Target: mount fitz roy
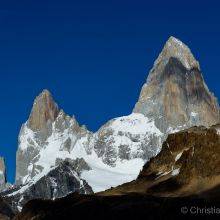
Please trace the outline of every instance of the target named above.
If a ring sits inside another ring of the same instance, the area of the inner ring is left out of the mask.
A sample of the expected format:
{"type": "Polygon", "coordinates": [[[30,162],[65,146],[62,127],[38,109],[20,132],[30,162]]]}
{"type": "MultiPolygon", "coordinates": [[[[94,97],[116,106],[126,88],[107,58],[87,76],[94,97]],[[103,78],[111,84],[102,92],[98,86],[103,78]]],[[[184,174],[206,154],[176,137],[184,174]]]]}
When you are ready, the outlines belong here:
{"type": "Polygon", "coordinates": [[[102,191],[135,179],[138,175],[144,164],[161,151],[162,144],[169,134],[194,126],[202,125],[208,127],[218,123],[220,119],[219,106],[217,100],[209,90],[203,79],[199,63],[186,45],[174,37],[170,37],[166,43],[149,74],[146,83],[143,85],[139,99],[130,115],[112,119],[94,133],[88,130],[85,126],[81,126],[74,117],[71,117],[58,107],[49,91],[45,90],[35,99],[31,113],[27,122],[23,124],[19,136],[19,143],[16,160],[16,183],[14,188],[2,193],[6,200],[14,204],[14,209],[20,210],[27,201],[36,198],[44,198],[53,199],[64,196],[72,192],[78,192],[86,194],[102,191]]]}

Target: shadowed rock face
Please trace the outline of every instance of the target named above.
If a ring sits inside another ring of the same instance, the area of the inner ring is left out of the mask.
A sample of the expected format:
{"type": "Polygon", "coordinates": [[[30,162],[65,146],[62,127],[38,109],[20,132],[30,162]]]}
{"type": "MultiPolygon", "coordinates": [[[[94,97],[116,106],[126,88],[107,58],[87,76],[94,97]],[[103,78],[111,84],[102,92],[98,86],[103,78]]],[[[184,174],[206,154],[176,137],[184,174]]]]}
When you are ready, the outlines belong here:
{"type": "Polygon", "coordinates": [[[81,194],[92,194],[93,192],[92,188],[88,184],[86,181],[80,178],[80,175],[83,170],[89,170],[91,169],[86,162],[82,159],[78,159],[74,160],[67,159],[64,161],[57,161],[57,166],[48,173],[40,178],[32,181],[22,187],[15,188],[5,192],[1,194],[4,198],[11,206],[15,213],[21,210],[24,205],[29,201],[33,199],[39,198],[46,199],[53,199],[63,197],[70,193],[77,192],[81,194]]]}
{"type": "Polygon", "coordinates": [[[94,195],[90,196],[73,194],[66,197],[55,201],[39,200],[35,200],[28,203],[21,212],[14,218],[17,220],[29,220],[33,219],[38,220],[70,219],[75,219],[77,215],[82,219],[90,219],[92,215],[97,219],[113,219],[111,220],[120,219],[148,219],[152,220],[159,219],[193,219],[194,216],[199,217],[198,219],[210,219],[210,216],[218,219],[219,213],[215,213],[211,215],[206,215],[199,213],[196,216],[189,213],[185,214],[181,212],[181,207],[186,207],[190,209],[190,207],[197,207],[201,209],[205,207],[217,207],[216,204],[219,204],[219,199],[208,200],[194,196],[190,197],[174,198],[163,198],[147,196],[142,194],[131,194],[119,196],[98,196],[94,195]]]}
{"type": "Polygon", "coordinates": [[[149,75],[147,80],[142,89],[139,100],[136,104],[133,111],[137,113],[141,113],[154,120],[157,127],[164,133],[169,133],[173,130],[187,128],[196,125],[210,126],[219,122],[219,106],[217,100],[212,93],[210,93],[203,79],[198,62],[194,58],[189,48],[177,39],[171,37],[167,42],[158,58],[155,62],[154,66],[149,75]]]}
{"type": "Polygon", "coordinates": [[[14,214],[10,206],[0,197],[0,220],[8,220],[13,218],[14,214]]]}

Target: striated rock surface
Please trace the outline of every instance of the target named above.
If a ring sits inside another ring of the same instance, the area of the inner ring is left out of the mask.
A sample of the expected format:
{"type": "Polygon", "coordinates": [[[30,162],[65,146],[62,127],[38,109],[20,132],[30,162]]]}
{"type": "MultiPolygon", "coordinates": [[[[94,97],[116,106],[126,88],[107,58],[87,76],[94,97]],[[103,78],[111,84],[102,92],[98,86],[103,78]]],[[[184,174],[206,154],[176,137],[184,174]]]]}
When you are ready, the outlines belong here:
{"type": "Polygon", "coordinates": [[[155,125],[165,134],[168,134],[174,130],[179,130],[196,125],[210,126],[219,122],[219,106],[217,100],[209,90],[205,83],[198,63],[187,46],[177,39],[171,36],[166,43],[161,53],[155,62],[153,67],[149,74],[148,78],[142,89],[138,102],[137,102],[133,111],[137,113],[141,113],[155,121],[155,125]]]}

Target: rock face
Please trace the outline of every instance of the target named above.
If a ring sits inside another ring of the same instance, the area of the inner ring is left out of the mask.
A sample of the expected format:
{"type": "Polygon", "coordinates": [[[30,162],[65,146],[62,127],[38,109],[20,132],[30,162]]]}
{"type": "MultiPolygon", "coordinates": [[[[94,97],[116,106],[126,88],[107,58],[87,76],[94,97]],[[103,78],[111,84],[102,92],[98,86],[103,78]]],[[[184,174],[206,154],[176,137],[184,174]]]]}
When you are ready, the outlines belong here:
{"type": "Polygon", "coordinates": [[[166,138],[168,134],[193,126],[198,125],[210,126],[219,122],[219,108],[218,103],[214,95],[210,93],[203,79],[199,64],[196,60],[187,46],[175,38],[171,37],[166,43],[161,53],[155,63],[141,92],[140,97],[131,115],[112,119],[104,125],[95,133],[88,131],[85,126],[80,126],[74,117],[70,117],[62,111],[54,101],[50,93],[46,89],[36,98],[28,121],[22,126],[19,138],[19,145],[17,153],[16,185],[27,184],[34,178],[45,175],[62,161],[66,159],[72,159],[83,158],[91,169],[82,171],[80,177],[86,180],[96,193],[135,179],[143,165],[146,162],[159,153],[161,149],[162,143],[166,138]]]}
{"type": "Polygon", "coordinates": [[[209,128],[201,127],[194,127],[168,136],[167,140],[163,143],[162,150],[158,156],[151,159],[151,161],[145,165],[139,176],[139,179],[151,177],[155,176],[155,179],[160,182],[148,190],[156,194],[164,195],[168,194],[182,196],[202,193],[220,185],[220,132],[220,124],[209,128]]]}
{"type": "Polygon", "coordinates": [[[50,135],[46,133],[49,131],[51,131],[51,126],[53,121],[54,122],[58,115],[59,111],[57,104],[54,101],[49,91],[48,90],[44,90],[35,100],[28,122],[28,127],[33,131],[42,131],[43,135],[50,135]]]}
{"type": "Polygon", "coordinates": [[[39,198],[46,199],[51,199],[60,198],[65,196],[72,192],[77,192],[81,194],[91,194],[93,193],[92,189],[85,180],[80,178],[80,173],[84,170],[90,170],[90,168],[86,162],[82,159],[72,160],[58,161],[59,165],[54,168],[48,173],[44,176],[32,179],[32,181],[21,187],[16,188],[2,193],[5,199],[11,206],[15,212],[21,211],[24,204],[33,199],[39,198]]]}
{"type": "Polygon", "coordinates": [[[163,133],[168,134],[173,130],[178,130],[196,125],[200,125],[209,126],[219,122],[219,106],[217,100],[212,93],[211,94],[203,79],[199,64],[196,60],[187,46],[180,41],[173,37],[170,37],[166,43],[161,53],[155,62],[153,67],[149,74],[147,81],[144,85],[141,92],[140,97],[134,108],[134,112],[143,114],[149,118],[154,120],[156,125],[163,133]]]}
{"type": "Polygon", "coordinates": [[[4,185],[6,182],[6,174],[5,176],[6,172],[5,161],[3,157],[0,157],[0,185],[4,185]]]}
{"type": "Polygon", "coordinates": [[[6,188],[6,181],[7,183],[6,178],[6,170],[4,158],[0,157],[0,192],[6,188]]]}

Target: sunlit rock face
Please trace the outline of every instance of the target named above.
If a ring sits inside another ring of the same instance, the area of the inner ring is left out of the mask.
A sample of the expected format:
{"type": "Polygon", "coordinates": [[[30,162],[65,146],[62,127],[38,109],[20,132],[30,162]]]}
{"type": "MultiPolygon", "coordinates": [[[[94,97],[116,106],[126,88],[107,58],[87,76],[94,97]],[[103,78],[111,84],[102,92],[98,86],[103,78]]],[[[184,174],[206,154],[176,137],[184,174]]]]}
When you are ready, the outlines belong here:
{"type": "Polygon", "coordinates": [[[211,92],[210,92],[203,79],[199,64],[196,60],[187,46],[177,39],[171,36],[166,43],[161,53],[155,62],[153,67],[149,74],[147,81],[143,86],[138,102],[137,102],[133,111],[136,113],[141,113],[155,121],[155,125],[159,128],[161,132],[167,134],[175,130],[180,130],[195,125],[202,125],[209,126],[219,122],[219,106],[217,100],[211,92]]]}

